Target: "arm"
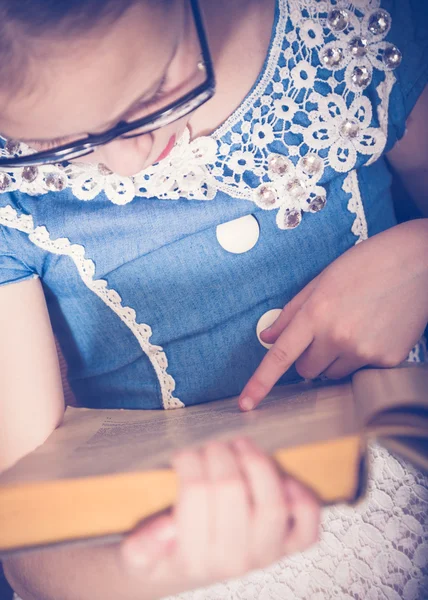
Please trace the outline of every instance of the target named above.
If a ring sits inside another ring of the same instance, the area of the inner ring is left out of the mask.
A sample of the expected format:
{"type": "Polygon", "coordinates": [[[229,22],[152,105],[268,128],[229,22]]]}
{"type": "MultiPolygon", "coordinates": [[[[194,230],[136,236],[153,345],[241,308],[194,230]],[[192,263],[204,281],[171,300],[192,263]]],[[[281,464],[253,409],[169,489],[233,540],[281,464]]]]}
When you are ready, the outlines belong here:
{"type": "Polygon", "coordinates": [[[64,408],[61,380],[55,343],[40,281],[35,279],[0,287],[0,472],[13,464],[20,458],[44,442],[62,419],[64,408]]]}
{"type": "MultiPolygon", "coordinates": [[[[0,288],[0,471],[5,470],[26,454],[44,442],[61,421],[64,410],[64,402],[56,348],[41,284],[39,280],[34,279],[0,288]]],[[[94,548],[49,550],[12,558],[4,562],[5,573],[12,587],[26,600],[63,599],[93,597],[93,590],[100,590],[100,597],[116,599],[121,596],[120,585],[125,589],[124,575],[121,569],[118,544],[104,548],[94,548]]],[[[142,589],[142,581],[138,579],[138,589],[142,589]]]]}
{"type": "MultiPolygon", "coordinates": [[[[0,288],[0,471],[5,470],[26,454],[44,442],[61,421],[64,410],[64,402],[56,348],[41,284],[39,280],[34,279],[0,288]]],[[[12,586],[25,600],[64,599],[68,597],[83,599],[90,589],[103,589],[103,581],[97,581],[98,574],[107,584],[106,596],[101,592],[100,597],[118,598],[120,593],[114,594],[116,580],[123,582],[118,564],[118,546],[112,546],[107,548],[66,549],[45,551],[6,560],[4,564],[5,573],[12,586]],[[62,589],[65,582],[69,591],[62,589]],[[112,574],[107,579],[105,573],[112,574]]]]}
{"type": "Polygon", "coordinates": [[[422,94],[415,106],[407,122],[406,134],[393,148],[388,155],[388,160],[403,182],[407,190],[424,216],[428,218],[428,86],[422,94]]]}
{"type": "MultiPolygon", "coordinates": [[[[67,546],[24,554],[5,560],[4,567],[7,579],[23,600],[91,600],[96,597],[105,600],[155,600],[183,591],[243,575],[252,569],[265,567],[287,554],[300,551],[316,541],[320,508],[310,493],[276,470],[272,462],[249,443],[243,441],[235,445],[211,444],[208,448],[185,452],[176,459],[175,466],[181,482],[179,502],[172,512],[155,518],[126,539],[124,543],[101,546],[67,546]]],[[[1,452],[3,470],[42,443],[62,419],[63,399],[55,346],[40,282],[32,281],[0,288],[0,325],[2,334],[0,342],[1,452]]]]}

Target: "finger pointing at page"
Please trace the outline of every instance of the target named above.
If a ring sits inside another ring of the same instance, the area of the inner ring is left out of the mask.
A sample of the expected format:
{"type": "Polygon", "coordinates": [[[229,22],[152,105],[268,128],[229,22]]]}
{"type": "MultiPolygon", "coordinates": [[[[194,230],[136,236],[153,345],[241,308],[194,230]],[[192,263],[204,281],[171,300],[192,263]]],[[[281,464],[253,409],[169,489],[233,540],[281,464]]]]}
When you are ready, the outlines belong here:
{"type": "Polygon", "coordinates": [[[303,352],[309,347],[313,340],[313,331],[303,310],[298,312],[278,338],[244,388],[240,396],[239,401],[240,408],[246,411],[251,410],[257,406],[265,397],[280,378],[292,365],[303,352]]]}

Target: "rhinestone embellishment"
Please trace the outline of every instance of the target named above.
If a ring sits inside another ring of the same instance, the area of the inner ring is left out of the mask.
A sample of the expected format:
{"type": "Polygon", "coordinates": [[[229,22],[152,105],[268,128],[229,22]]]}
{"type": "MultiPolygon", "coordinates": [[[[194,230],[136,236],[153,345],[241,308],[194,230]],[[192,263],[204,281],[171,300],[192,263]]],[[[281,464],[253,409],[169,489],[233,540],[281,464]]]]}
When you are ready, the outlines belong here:
{"type": "Polygon", "coordinates": [[[294,197],[293,198],[297,199],[301,197],[305,194],[305,189],[302,185],[299,179],[293,179],[287,184],[286,189],[290,196],[294,197]]]}
{"type": "Polygon", "coordinates": [[[6,141],[5,148],[6,152],[11,155],[15,155],[19,152],[20,148],[20,144],[18,141],[10,139],[6,141]]]}
{"type": "Polygon", "coordinates": [[[391,19],[389,13],[383,10],[378,10],[370,16],[368,23],[368,30],[374,35],[384,35],[388,30],[391,24],[391,19]]]}
{"type": "Polygon", "coordinates": [[[308,207],[310,212],[315,213],[320,212],[326,205],[326,197],[324,196],[319,195],[310,200],[309,205],[308,207]]]}
{"type": "Polygon", "coordinates": [[[357,122],[349,119],[346,119],[342,125],[341,130],[342,135],[346,138],[353,139],[357,137],[360,131],[360,128],[357,122]]]}
{"type": "Polygon", "coordinates": [[[269,169],[271,173],[275,175],[282,176],[286,174],[290,169],[290,164],[288,160],[283,156],[278,154],[273,156],[269,160],[269,169]]]}
{"type": "Polygon", "coordinates": [[[113,173],[107,166],[102,163],[99,163],[98,166],[98,170],[101,175],[106,176],[112,175],[113,173]]]}
{"type": "Polygon", "coordinates": [[[351,78],[354,85],[360,88],[366,88],[370,84],[371,80],[371,74],[365,65],[360,67],[355,67],[352,74],[351,78]]]}
{"type": "Polygon", "coordinates": [[[366,55],[367,51],[367,39],[357,36],[352,39],[349,43],[349,48],[351,52],[354,57],[362,57],[366,55]]]}
{"type": "Polygon", "coordinates": [[[56,173],[52,173],[45,176],[45,181],[46,185],[50,191],[62,191],[67,186],[67,182],[66,177],[56,173]]]}
{"type": "Polygon", "coordinates": [[[314,154],[308,154],[302,158],[302,169],[305,174],[311,176],[315,175],[320,173],[323,167],[323,161],[318,155],[314,154]]]}
{"type": "Polygon", "coordinates": [[[321,57],[323,62],[326,66],[331,68],[340,65],[344,57],[342,48],[336,47],[329,47],[324,50],[321,57]]]}
{"type": "Polygon", "coordinates": [[[262,207],[271,208],[276,204],[277,199],[277,195],[276,190],[274,186],[268,184],[264,184],[258,188],[257,192],[256,192],[258,204],[262,207]]]}
{"type": "Polygon", "coordinates": [[[302,220],[302,215],[301,211],[294,209],[293,209],[286,211],[286,212],[284,216],[284,228],[287,229],[293,229],[299,226],[302,220]]]}
{"type": "Polygon", "coordinates": [[[11,179],[9,175],[6,173],[0,173],[0,191],[6,191],[11,183],[11,179]]]}
{"type": "Polygon", "coordinates": [[[343,9],[334,9],[329,13],[328,18],[328,23],[330,27],[333,31],[340,32],[345,30],[349,23],[349,15],[347,11],[343,9]]]}
{"type": "Polygon", "coordinates": [[[22,172],[22,176],[24,180],[28,183],[32,183],[37,178],[39,171],[37,167],[32,166],[28,166],[23,168],[22,172]]]}
{"type": "Polygon", "coordinates": [[[395,69],[399,67],[402,61],[402,54],[396,46],[392,45],[386,48],[384,52],[383,61],[386,67],[391,70],[395,69]]]}

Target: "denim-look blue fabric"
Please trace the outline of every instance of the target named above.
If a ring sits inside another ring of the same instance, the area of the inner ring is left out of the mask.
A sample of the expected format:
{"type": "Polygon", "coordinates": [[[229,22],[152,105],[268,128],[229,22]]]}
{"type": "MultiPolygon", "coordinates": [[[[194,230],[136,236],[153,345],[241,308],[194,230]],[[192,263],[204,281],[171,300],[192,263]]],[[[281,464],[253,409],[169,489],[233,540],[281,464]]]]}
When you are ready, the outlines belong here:
{"type": "MultiPolygon", "coordinates": [[[[255,334],[257,322],[267,310],[282,307],[329,264],[355,244],[358,238],[352,231],[356,216],[347,209],[351,194],[344,191],[343,185],[348,173],[330,173],[325,183],[328,201],[325,209],[316,214],[305,213],[299,228],[284,231],[277,227],[275,211],[264,211],[251,201],[233,198],[220,191],[211,202],[182,199],[175,201],[139,197],[123,207],[111,203],[103,191],[91,202],[83,202],[74,197],[71,189],[36,197],[18,191],[0,194],[0,207],[12,206],[20,215],[31,215],[35,226],[46,226],[52,240],[66,238],[84,248],[86,257],[95,262],[95,279],[103,279],[122,297],[122,304],[135,309],[138,322],[148,324],[154,332],[149,342],[163,348],[168,361],[168,372],[177,383],[174,395],[187,405],[238,394],[266,353],[255,334]],[[252,213],[260,225],[260,239],[252,250],[239,255],[228,253],[218,242],[215,231],[218,225],[252,213]]],[[[39,248],[25,232],[4,224],[0,229],[0,284],[15,282],[38,275],[43,283],[53,327],[68,363],[71,386],[80,404],[88,407],[163,408],[161,388],[153,366],[132,332],[104,302],[85,286],[71,258],[39,248]]],[[[422,16],[427,24],[425,2],[390,1],[382,3],[393,17],[394,24],[389,36],[403,51],[403,60],[390,99],[388,149],[403,135],[407,117],[425,85],[428,75],[426,30],[420,29],[422,16]]],[[[359,187],[370,237],[396,224],[391,197],[391,177],[385,158],[380,158],[374,164],[357,168],[359,187]]],[[[294,380],[297,376],[293,369],[283,377],[282,382],[294,380]]]]}

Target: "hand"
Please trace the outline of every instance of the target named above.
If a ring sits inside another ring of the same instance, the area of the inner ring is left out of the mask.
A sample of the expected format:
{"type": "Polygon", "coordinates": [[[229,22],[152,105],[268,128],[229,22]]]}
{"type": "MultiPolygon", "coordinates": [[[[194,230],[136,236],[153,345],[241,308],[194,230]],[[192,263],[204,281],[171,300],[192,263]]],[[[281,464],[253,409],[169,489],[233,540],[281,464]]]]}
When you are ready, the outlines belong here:
{"type": "Polygon", "coordinates": [[[273,345],[240,395],[240,405],[243,410],[250,410],[258,405],[278,380],[295,361],[298,373],[309,380],[323,374],[332,379],[339,379],[365,366],[392,367],[404,361],[423,333],[428,319],[428,218],[403,224],[377,235],[347,251],[300,292],[284,309],[273,326],[262,333],[262,340],[273,345]]]}
{"type": "Polygon", "coordinates": [[[202,450],[185,451],[176,458],[175,465],[180,481],[180,493],[177,506],[172,513],[156,518],[131,535],[123,544],[123,555],[128,563],[137,565],[146,571],[152,584],[165,579],[171,583],[168,594],[182,591],[241,576],[251,570],[266,567],[286,555],[303,550],[317,540],[320,509],[317,502],[305,488],[285,475],[280,474],[273,462],[249,441],[239,440],[233,443],[212,443],[202,450]]]}

